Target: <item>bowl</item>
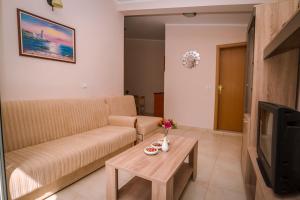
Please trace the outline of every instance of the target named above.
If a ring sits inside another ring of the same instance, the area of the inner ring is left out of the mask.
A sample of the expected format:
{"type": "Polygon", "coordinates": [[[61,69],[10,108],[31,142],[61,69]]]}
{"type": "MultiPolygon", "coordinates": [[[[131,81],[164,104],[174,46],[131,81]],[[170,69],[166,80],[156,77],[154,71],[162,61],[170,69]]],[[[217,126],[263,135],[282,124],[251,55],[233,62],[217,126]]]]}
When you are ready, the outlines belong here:
{"type": "Polygon", "coordinates": [[[162,148],[162,142],[158,141],[154,142],[150,145],[153,147],[159,150],[163,149],[162,148]]]}
{"type": "Polygon", "coordinates": [[[154,147],[150,146],[144,148],[144,153],[148,155],[156,155],[158,153],[158,149],[154,147]]]}

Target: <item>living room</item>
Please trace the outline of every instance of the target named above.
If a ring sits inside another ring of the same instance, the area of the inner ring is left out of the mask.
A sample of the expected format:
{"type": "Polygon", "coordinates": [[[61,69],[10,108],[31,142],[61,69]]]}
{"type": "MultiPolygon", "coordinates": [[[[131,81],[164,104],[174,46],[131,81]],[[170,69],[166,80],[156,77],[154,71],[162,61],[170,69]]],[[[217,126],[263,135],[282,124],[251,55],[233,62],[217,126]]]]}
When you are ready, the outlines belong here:
{"type": "Polygon", "coordinates": [[[16,0],[0,0],[0,71],[1,117],[0,138],[1,200],[45,199],[49,200],[112,199],[145,199],[160,200],[169,199],[206,200],[223,199],[227,200],[300,199],[299,131],[300,127],[299,73],[300,21],[299,0],[253,0],[237,1],[233,0],[197,1],[175,0],[97,0],[83,1],[61,0],[22,1],[16,0]],[[139,97],[147,102],[140,106],[139,97]]]}

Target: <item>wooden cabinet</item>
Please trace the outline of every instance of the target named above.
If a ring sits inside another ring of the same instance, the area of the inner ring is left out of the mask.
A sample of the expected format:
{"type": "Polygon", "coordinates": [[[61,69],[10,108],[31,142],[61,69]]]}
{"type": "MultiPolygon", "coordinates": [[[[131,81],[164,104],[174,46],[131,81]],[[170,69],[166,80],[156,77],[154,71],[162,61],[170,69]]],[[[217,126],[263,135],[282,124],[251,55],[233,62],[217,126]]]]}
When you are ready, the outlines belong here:
{"type": "Polygon", "coordinates": [[[265,200],[264,195],[263,197],[263,193],[261,189],[259,184],[257,184],[256,187],[255,196],[255,200],[265,200]]]}
{"type": "Polygon", "coordinates": [[[245,73],[245,88],[244,92],[245,96],[244,101],[244,112],[246,113],[250,113],[251,111],[251,106],[253,82],[253,77],[254,57],[254,52],[255,32],[255,18],[254,13],[251,20],[251,21],[248,27],[247,38],[247,55],[245,73]]]}
{"type": "Polygon", "coordinates": [[[163,117],[164,115],[164,93],[162,92],[160,93],[154,93],[154,116],[159,117],[163,117]]]}
{"type": "Polygon", "coordinates": [[[250,125],[250,116],[249,114],[245,114],[244,116],[243,123],[243,129],[242,144],[241,161],[242,173],[245,181],[247,174],[246,175],[249,162],[248,155],[248,149],[247,151],[248,145],[248,140],[250,125]]]}
{"type": "Polygon", "coordinates": [[[300,196],[299,194],[295,194],[280,196],[274,193],[272,189],[266,185],[263,177],[261,173],[256,159],[257,157],[257,149],[254,147],[249,147],[248,150],[249,157],[251,161],[251,166],[250,173],[252,174],[252,183],[249,184],[255,187],[255,191],[251,192],[253,196],[249,198],[249,195],[248,198],[250,200],[254,200],[252,199],[259,200],[300,200],[300,196]],[[253,181],[254,179],[255,181],[254,183],[253,181]]]}

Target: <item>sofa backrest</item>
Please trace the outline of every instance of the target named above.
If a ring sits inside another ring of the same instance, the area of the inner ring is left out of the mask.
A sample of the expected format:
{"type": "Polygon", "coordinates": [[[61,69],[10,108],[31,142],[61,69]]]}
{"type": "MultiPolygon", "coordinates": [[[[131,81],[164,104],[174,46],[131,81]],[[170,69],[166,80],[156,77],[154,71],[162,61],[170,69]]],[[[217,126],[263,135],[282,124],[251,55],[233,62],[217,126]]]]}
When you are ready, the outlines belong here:
{"type": "Polygon", "coordinates": [[[125,95],[127,96],[120,96],[110,97],[106,98],[106,103],[108,104],[111,116],[112,115],[131,116],[136,116],[137,114],[135,102],[134,97],[130,95],[125,95]]]}
{"type": "Polygon", "coordinates": [[[109,111],[104,99],[76,99],[72,100],[48,100],[26,101],[17,101],[3,102],[2,105],[3,129],[4,137],[4,144],[5,152],[8,152],[29,146],[38,144],[63,137],[72,135],[104,126],[108,123],[108,117],[109,111]]]}

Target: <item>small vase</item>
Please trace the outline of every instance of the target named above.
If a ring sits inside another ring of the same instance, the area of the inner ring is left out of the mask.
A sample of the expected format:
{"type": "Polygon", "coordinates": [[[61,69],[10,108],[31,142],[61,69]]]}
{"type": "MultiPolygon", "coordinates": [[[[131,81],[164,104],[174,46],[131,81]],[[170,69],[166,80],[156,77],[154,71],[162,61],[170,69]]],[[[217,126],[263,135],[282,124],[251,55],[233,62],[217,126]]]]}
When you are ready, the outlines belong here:
{"type": "Polygon", "coordinates": [[[164,129],[164,136],[167,137],[169,129],[164,129]]]}
{"type": "Polygon", "coordinates": [[[168,140],[167,142],[167,137],[165,136],[163,140],[162,147],[162,151],[167,152],[169,149],[168,140]]]}

